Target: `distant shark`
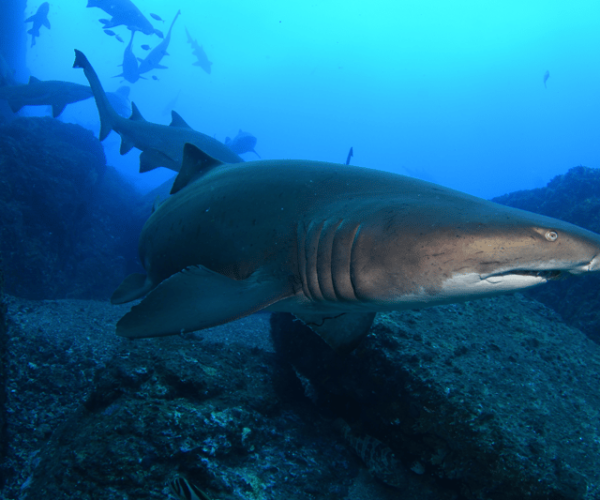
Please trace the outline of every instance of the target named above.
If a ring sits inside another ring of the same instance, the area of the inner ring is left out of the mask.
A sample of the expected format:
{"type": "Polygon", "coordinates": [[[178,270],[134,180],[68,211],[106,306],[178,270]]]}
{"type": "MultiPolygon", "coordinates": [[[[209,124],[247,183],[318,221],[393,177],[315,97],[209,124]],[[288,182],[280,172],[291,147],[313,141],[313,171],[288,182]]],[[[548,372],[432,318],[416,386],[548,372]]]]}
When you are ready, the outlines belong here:
{"type": "Polygon", "coordinates": [[[132,116],[128,119],[119,116],[111,106],[95,71],[83,53],[75,49],[76,56],[73,68],[82,68],[89,82],[95,98],[101,120],[100,140],[104,140],[112,129],[121,136],[120,154],[125,154],[134,147],[141,150],[140,161],[140,172],[144,172],[160,167],[165,167],[175,171],[179,171],[183,157],[183,148],[186,143],[191,143],[211,152],[212,156],[225,163],[235,163],[244,161],[218,140],[194,130],[173,110],[172,115],[172,121],[169,127],[145,121],[134,103],[132,103],[132,116]]]}
{"type": "Polygon", "coordinates": [[[40,36],[39,31],[42,25],[50,29],[51,27],[47,17],[49,10],[49,3],[44,1],[39,7],[36,13],[25,20],[25,22],[33,22],[32,28],[27,32],[32,35],[32,39],[31,48],[36,44],[36,37],[40,36]]]}
{"type": "Polygon", "coordinates": [[[255,147],[257,142],[257,138],[251,134],[240,129],[237,135],[232,139],[226,137],[225,141],[225,145],[234,152],[239,155],[249,152],[253,152],[255,154],[260,158],[260,155],[255,151],[255,147]]]}
{"type": "Polygon", "coordinates": [[[155,69],[165,69],[167,68],[159,63],[166,54],[167,56],[167,49],[170,42],[171,33],[177,17],[182,13],[178,10],[166,35],[162,41],[147,55],[145,59],[141,60],[138,70],[139,75],[155,69]]]}
{"type": "Polygon", "coordinates": [[[131,83],[137,82],[141,78],[142,78],[139,72],[138,60],[133,53],[132,46],[133,41],[135,33],[135,30],[132,30],[131,35],[130,41],[126,47],[124,51],[123,61],[122,66],[122,73],[115,77],[122,77],[131,83]]]}
{"type": "Polygon", "coordinates": [[[427,182],[380,170],[305,160],[263,160],[227,166],[186,143],[181,169],[171,189],[172,195],[159,205],[143,227],[139,243],[140,257],[147,274],[134,274],[127,277],[110,298],[116,305],[145,297],[117,323],[117,334],[131,338],[176,335],[227,323],[259,311],[289,312],[308,325],[338,352],[349,352],[367,335],[376,312],[421,308],[464,301],[521,290],[567,275],[600,271],[600,235],[559,220],[508,207],[427,182]]]}
{"type": "Polygon", "coordinates": [[[150,22],[130,0],[88,0],[87,8],[98,7],[113,17],[109,20],[100,20],[104,26],[104,30],[121,25],[124,25],[132,31],[140,31],[147,35],[157,34],[162,38],[160,30],[155,29],[150,22]]]}
{"type": "Polygon", "coordinates": [[[43,81],[31,76],[28,84],[0,87],[0,99],[7,100],[11,110],[15,113],[19,111],[23,106],[36,105],[48,105],[52,106],[52,114],[54,118],[58,117],[62,112],[67,104],[87,99],[93,96],[92,91],[90,87],[74,83],[61,81],[43,81]]]}
{"type": "Polygon", "coordinates": [[[194,66],[198,66],[202,68],[206,73],[211,74],[211,67],[213,63],[209,61],[207,56],[203,49],[203,47],[198,44],[196,40],[192,39],[192,37],[186,27],[187,40],[190,44],[193,50],[193,54],[197,57],[197,61],[193,63],[194,66]]]}

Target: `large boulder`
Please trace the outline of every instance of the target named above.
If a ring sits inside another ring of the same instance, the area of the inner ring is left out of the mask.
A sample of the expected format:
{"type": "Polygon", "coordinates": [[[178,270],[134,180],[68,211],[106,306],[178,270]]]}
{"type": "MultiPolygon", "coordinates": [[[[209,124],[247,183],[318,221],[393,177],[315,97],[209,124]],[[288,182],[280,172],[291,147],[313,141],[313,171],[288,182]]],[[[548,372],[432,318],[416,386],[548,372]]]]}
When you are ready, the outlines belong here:
{"type": "Polygon", "coordinates": [[[360,435],[373,437],[390,448],[409,472],[436,481],[467,499],[591,499],[600,497],[600,434],[597,423],[600,400],[600,347],[579,331],[563,324],[554,311],[519,294],[416,311],[378,314],[369,334],[349,356],[338,355],[308,328],[287,313],[272,315],[272,334],[277,351],[291,364],[304,380],[307,393],[324,414],[343,419],[360,435]]]}
{"type": "MultiPolygon", "coordinates": [[[[269,341],[269,316],[258,315],[197,334],[132,342],[114,335],[114,323],[129,307],[91,301],[29,301],[9,297],[9,319],[7,369],[7,456],[0,468],[8,480],[0,494],[4,498],[102,499],[167,498],[167,482],[183,475],[212,497],[224,500],[256,499],[289,500],[359,498],[373,497],[382,500],[397,498],[398,492],[361,473],[361,462],[329,419],[323,418],[303,395],[301,385],[289,365],[280,362],[269,341]]],[[[418,478],[403,494],[407,500],[451,500],[456,496],[418,478]]]]}
{"type": "MultiPolygon", "coordinates": [[[[144,219],[140,212],[141,198],[130,185],[126,184],[114,169],[107,166],[102,145],[87,129],[48,118],[20,118],[0,127],[0,247],[7,293],[33,299],[70,297],[77,298],[108,298],[126,274],[137,269],[137,242],[144,219]]],[[[145,217],[151,212],[148,205],[145,217]]]]}

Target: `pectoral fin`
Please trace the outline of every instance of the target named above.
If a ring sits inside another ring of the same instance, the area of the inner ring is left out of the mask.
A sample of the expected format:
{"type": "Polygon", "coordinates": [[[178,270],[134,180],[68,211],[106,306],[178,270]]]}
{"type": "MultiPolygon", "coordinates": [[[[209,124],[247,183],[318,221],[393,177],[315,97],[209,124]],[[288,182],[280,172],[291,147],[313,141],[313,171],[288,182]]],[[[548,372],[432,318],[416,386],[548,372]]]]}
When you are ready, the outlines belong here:
{"type": "Polygon", "coordinates": [[[131,338],[153,337],[171,335],[203,329],[226,323],[254,313],[294,294],[292,283],[275,279],[267,274],[257,271],[245,280],[235,280],[209,270],[201,265],[186,269],[170,277],[148,294],[144,300],[121,319],[117,325],[117,334],[131,338]]]}
{"type": "Polygon", "coordinates": [[[300,314],[294,313],[294,315],[314,331],[331,347],[338,352],[345,353],[352,351],[367,334],[375,317],[375,313],[344,313],[323,315],[325,314],[303,313],[300,314]]]}

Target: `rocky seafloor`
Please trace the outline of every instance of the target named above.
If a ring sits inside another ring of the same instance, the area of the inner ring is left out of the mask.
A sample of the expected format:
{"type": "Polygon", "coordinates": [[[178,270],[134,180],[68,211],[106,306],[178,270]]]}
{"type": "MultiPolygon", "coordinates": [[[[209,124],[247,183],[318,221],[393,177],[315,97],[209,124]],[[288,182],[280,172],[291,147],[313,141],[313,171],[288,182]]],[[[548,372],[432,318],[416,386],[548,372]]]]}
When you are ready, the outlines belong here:
{"type": "Polygon", "coordinates": [[[600,434],[598,423],[600,404],[600,347],[576,329],[566,326],[552,310],[520,294],[424,310],[378,315],[369,336],[350,355],[339,356],[287,315],[257,315],[200,334],[132,341],[115,336],[114,323],[128,308],[103,302],[70,300],[34,301],[6,297],[8,326],[5,336],[5,455],[1,469],[3,498],[105,499],[168,498],[167,482],[178,476],[187,477],[214,499],[511,499],[591,499],[600,496],[600,434]],[[387,462],[369,456],[359,446],[378,446],[395,455],[397,469],[387,470],[387,462]],[[350,440],[339,428],[340,418],[351,431],[350,440]]]}

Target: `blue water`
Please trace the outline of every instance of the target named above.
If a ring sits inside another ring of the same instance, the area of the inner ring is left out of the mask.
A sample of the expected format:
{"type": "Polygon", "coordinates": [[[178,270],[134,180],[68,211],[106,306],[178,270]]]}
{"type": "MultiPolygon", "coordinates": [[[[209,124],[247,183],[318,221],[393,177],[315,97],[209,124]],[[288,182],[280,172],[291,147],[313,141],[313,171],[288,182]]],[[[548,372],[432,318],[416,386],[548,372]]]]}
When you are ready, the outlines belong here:
{"type": "MultiPolygon", "coordinates": [[[[256,149],[263,158],[297,158],[344,162],[350,146],[355,149],[352,164],[412,175],[487,198],[516,190],[543,186],[549,179],[579,164],[600,168],[600,119],[600,3],[592,1],[571,2],[549,1],[381,1],[359,2],[332,0],[308,1],[188,1],[139,0],[135,3],[156,28],[166,31],[178,8],[182,13],[174,27],[165,70],[155,70],[131,86],[131,97],[147,120],[168,124],[171,118],[162,109],[180,92],[175,108],[191,126],[222,141],[242,129],[259,137],[256,149]],[[197,66],[190,45],[186,42],[185,26],[203,48],[213,64],[210,76],[197,66]],[[149,13],[157,13],[166,23],[153,20],[149,13]],[[543,80],[547,70],[550,74],[545,88],[543,80]]],[[[99,19],[110,17],[98,8],[85,8],[85,0],[53,0],[50,7],[51,30],[43,28],[35,46],[26,50],[29,73],[41,79],[56,79],[88,84],[81,70],[72,69],[75,48],[85,52],[107,90],[114,90],[123,83],[119,75],[125,44],[103,33],[99,19]]],[[[141,175],[137,173],[139,151],[133,150],[122,158],[118,152],[120,140],[113,131],[104,144],[110,162],[144,191],[173,175],[165,169],[141,175]]],[[[94,100],[69,105],[60,119],[98,130],[99,125],[94,100]]],[[[155,46],[161,39],[137,32],[133,49],[138,58],[147,56],[141,45],[155,46]]],[[[123,25],[112,29],[127,42],[130,33],[123,25]]],[[[30,2],[25,15],[34,14],[41,2],[30,2]]],[[[28,114],[48,113],[42,108],[29,108],[28,114]]]]}

